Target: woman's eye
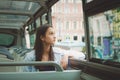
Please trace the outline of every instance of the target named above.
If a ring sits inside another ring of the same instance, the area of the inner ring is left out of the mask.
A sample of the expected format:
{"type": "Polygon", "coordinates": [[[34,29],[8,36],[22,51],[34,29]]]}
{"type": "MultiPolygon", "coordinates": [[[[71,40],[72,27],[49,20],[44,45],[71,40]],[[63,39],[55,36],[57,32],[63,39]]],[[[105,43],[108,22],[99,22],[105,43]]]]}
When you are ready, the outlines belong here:
{"type": "Polygon", "coordinates": [[[50,32],[51,35],[55,33],[51,32],[50,32]]]}

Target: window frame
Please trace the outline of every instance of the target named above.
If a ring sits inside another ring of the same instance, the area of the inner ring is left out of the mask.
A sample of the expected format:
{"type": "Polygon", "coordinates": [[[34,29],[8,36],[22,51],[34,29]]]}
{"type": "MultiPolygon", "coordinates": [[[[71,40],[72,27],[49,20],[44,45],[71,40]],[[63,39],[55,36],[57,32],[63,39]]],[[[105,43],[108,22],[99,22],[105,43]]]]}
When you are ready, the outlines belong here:
{"type": "Polygon", "coordinates": [[[87,57],[88,61],[98,63],[105,65],[116,67],[120,67],[120,63],[118,62],[113,62],[108,60],[106,61],[101,59],[91,58],[91,53],[92,55],[91,51],[90,40],[89,36],[90,37],[89,31],[90,33],[89,24],[88,17],[95,15],[102,12],[116,8],[120,6],[120,1],[116,1],[102,0],[94,0],[88,3],[87,2],[87,0],[86,1],[84,0],[83,1],[83,10],[84,14],[85,28],[86,42],[86,48],[87,52],[86,50],[87,54],[88,52],[87,57]],[[102,5],[103,4],[105,5],[102,5]]]}

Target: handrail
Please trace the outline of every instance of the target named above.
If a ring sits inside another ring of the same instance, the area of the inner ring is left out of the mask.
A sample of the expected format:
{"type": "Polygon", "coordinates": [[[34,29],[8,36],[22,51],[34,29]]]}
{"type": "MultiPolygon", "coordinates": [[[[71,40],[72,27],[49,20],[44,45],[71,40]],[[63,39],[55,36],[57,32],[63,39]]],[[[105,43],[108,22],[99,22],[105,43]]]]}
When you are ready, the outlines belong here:
{"type": "Polygon", "coordinates": [[[43,61],[39,62],[37,61],[33,61],[31,62],[10,62],[12,63],[8,62],[0,62],[0,67],[5,66],[26,66],[30,65],[39,66],[53,66],[57,69],[55,70],[61,72],[63,71],[63,68],[58,64],[53,61],[43,61]]]}

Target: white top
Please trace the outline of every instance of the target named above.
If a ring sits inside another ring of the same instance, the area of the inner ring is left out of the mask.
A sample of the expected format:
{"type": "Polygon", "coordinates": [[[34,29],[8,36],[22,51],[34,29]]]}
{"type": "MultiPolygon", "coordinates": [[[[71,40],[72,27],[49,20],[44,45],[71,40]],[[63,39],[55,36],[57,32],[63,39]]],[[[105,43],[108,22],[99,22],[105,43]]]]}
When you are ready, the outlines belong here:
{"type": "MultiPolygon", "coordinates": [[[[61,51],[56,50],[58,49],[53,48],[54,56],[54,61],[58,64],[60,64],[60,62],[62,58],[63,54],[64,56],[64,50],[63,52],[61,51]]],[[[30,51],[32,52],[26,53],[25,57],[23,61],[27,62],[34,61],[35,61],[35,50],[30,51]]],[[[22,70],[24,71],[22,72],[33,72],[37,71],[35,67],[33,66],[23,66],[22,70]]]]}

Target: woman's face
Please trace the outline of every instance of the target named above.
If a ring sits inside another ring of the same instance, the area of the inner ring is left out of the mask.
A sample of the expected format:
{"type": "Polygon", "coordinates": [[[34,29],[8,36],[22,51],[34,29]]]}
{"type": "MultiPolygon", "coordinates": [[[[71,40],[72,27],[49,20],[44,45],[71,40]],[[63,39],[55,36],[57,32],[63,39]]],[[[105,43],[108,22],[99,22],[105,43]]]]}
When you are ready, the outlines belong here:
{"type": "Polygon", "coordinates": [[[42,39],[42,41],[46,43],[46,44],[50,44],[50,45],[54,44],[56,39],[55,34],[55,30],[51,27],[50,26],[47,30],[45,35],[42,39]]]}

